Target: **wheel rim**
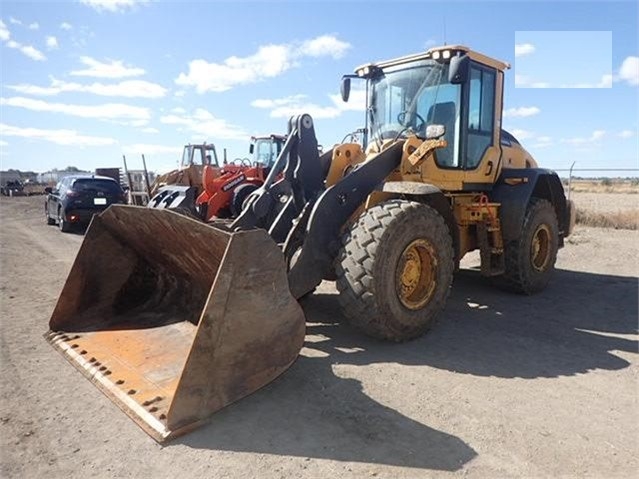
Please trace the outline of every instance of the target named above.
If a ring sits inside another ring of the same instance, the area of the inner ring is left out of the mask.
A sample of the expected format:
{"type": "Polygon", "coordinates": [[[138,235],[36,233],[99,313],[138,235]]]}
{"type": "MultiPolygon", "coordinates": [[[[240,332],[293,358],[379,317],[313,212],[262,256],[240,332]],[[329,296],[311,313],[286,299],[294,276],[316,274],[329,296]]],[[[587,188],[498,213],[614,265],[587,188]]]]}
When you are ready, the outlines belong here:
{"type": "Polygon", "coordinates": [[[405,307],[411,310],[417,310],[423,308],[430,300],[433,295],[436,285],[437,260],[433,246],[427,240],[419,239],[410,243],[404,250],[397,265],[396,274],[396,289],[399,300],[405,307]]]}
{"type": "Polygon", "coordinates": [[[533,236],[531,247],[531,261],[533,268],[537,271],[544,271],[550,262],[551,240],[551,234],[550,229],[546,224],[542,224],[537,227],[533,236]]]}

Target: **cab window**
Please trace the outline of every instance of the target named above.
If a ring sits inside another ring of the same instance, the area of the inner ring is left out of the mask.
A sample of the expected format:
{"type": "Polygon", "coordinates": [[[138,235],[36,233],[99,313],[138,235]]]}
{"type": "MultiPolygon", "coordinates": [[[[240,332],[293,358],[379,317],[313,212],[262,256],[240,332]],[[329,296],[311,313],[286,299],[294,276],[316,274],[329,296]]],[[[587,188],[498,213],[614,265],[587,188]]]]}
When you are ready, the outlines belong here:
{"type": "Polygon", "coordinates": [[[468,131],[466,155],[466,169],[473,169],[478,166],[486,150],[493,143],[495,88],[495,70],[472,65],[470,74],[468,120],[468,131]]]}

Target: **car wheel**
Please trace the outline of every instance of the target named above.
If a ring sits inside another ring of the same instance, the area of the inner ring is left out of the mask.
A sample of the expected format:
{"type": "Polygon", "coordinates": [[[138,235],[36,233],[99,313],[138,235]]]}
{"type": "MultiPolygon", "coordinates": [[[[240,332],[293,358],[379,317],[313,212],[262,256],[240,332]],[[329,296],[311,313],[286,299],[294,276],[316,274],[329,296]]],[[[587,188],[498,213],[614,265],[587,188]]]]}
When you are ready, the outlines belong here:
{"type": "Polygon", "coordinates": [[[51,218],[49,214],[49,212],[47,207],[45,204],[45,212],[46,224],[49,225],[54,225],[55,223],[55,219],[51,218]]]}
{"type": "Polygon", "coordinates": [[[63,214],[61,209],[59,209],[58,212],[58,225],[61,232],[66,232],[64,233],[71,231],[71,226],[65,219],[65,215],[63,214]]]}

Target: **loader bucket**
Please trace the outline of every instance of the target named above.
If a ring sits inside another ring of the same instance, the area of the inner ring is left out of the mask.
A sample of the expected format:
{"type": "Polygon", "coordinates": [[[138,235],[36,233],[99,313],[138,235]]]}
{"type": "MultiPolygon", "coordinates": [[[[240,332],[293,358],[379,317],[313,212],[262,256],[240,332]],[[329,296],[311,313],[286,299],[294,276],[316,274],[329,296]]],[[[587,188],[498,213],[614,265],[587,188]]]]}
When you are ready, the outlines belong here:
{"type": "Polygon", "coordinates": [[[284,258],[279,248],[263,230],[229,233],[170,211],[131,206],[112,206],[93,219],[50,320],[46,339],[152,437],[160,442],[187,432],[202,423],[214,412],[264,386],[288,368],[297,357],[304,341],[305,321],[302,309],[289,291],[284,258]]]}

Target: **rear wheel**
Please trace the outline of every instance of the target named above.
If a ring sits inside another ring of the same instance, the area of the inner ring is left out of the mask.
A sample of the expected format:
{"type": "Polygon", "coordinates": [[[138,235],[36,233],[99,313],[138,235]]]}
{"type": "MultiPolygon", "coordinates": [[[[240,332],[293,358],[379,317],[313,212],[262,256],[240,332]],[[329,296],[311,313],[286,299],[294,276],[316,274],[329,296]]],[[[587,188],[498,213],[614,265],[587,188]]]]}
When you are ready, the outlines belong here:
{"type": "Polygon", "coordinates": [[[449,230],[440,214],[429,206],[419,203],[401,200],[391,200],[373,207],[361,215],[358,220],[343,237],[342,246],[336,261],[337,285],[340,303],[349,322],[370,336],[395,341],[412,339],[426,332],[444,306],[452,283],[454,266],[452,239],[449,230]]]}
{"type": "Polygon", "coordinates": [[[71,230],[71,225],[70,223],[66,221],[64,212],[63,212],[61,208],[58,211],[58,225],[61,232],[70,232],[71,230]]]}
{"type": "Polygon", "coordinates": [[[547,285],[552,275],[557,256],[559,241],[559,232],[558,223],[554,208],[549,201],[537,198],[533,198],[527,208],[522,227],[521,235],[517,240],[509,242],[505,245],[505,254],[506,270],[505,274],[497,279],[498,285],[515,292],[526,294],[531,294],[543,290],[547,285]]]}

